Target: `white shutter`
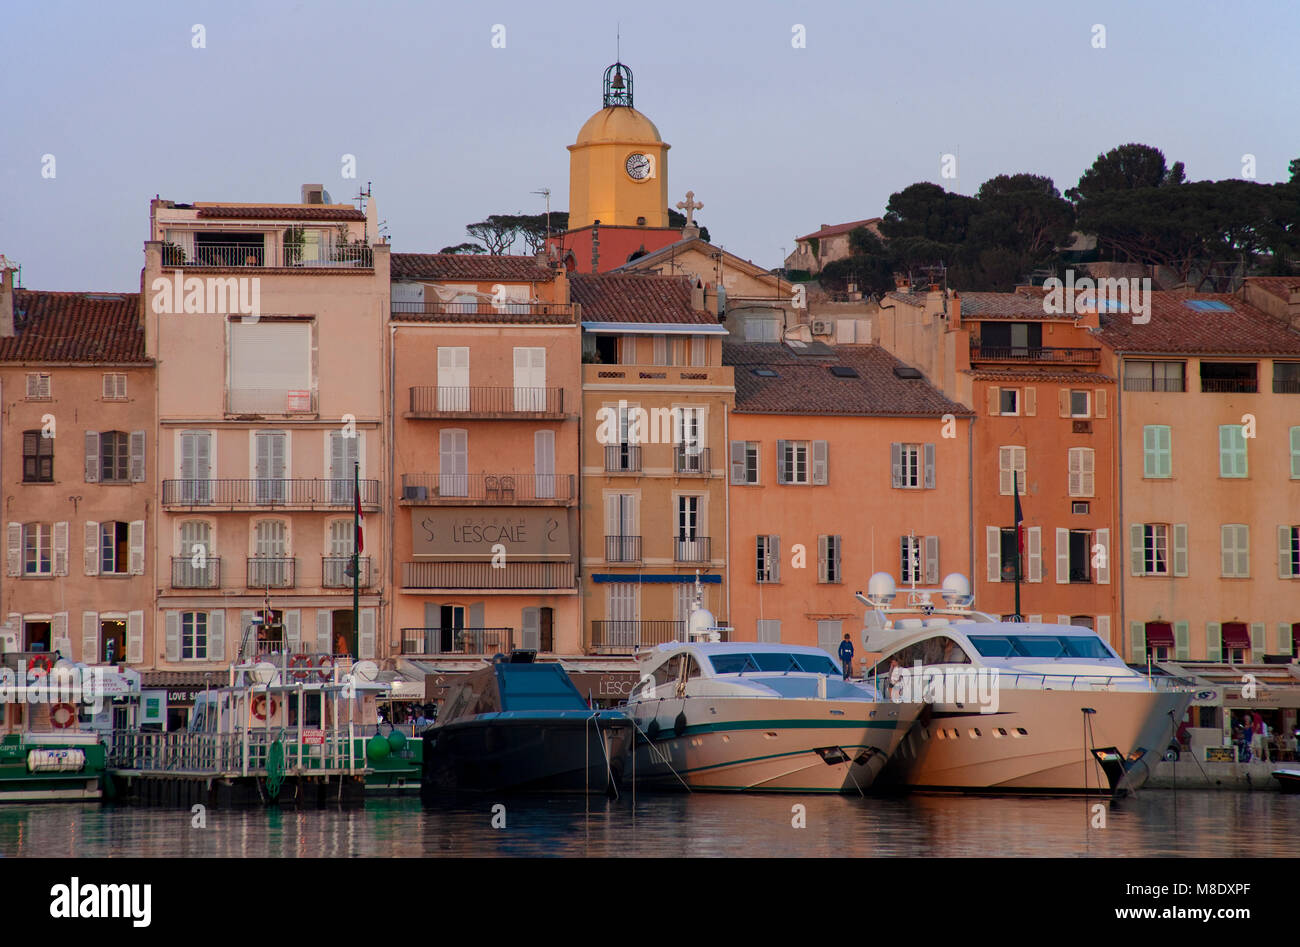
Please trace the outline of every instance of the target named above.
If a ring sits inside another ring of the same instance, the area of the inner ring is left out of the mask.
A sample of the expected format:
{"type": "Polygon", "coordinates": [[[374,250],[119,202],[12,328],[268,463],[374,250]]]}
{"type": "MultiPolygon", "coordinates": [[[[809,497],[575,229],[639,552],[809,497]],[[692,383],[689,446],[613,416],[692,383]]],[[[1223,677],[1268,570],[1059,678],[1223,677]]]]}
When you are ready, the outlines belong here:
{"type": "Polygon", "coordinates": [[[1102,547],[1100,560],[1101,564],[1096,572],[1096,580],[1098,584],[1110,584],[1110,548],[1109,528],[1096,530],[1096,544],[1102,547]]]}
{"type": "Polygon", "coordinates": [[[1267,649],[1266,642],[1266,623],[1250,623],[1251,653],[1251,660],[1256,661],[1261,660],[1267,649]]]}
{"type": "Polygon", "coordinates": [[[746,441],[731,441],[730,446],[730,481],[734,484],[747,483],[746,454],[746,441]]]}
{"type": "Polygon", "coordinates": [[[904,487],[904,476],[902,460],[902,444],[899,442],[893,442],[890,446],[891,476],[891,486],[894,488],[900,488],[904,487]]]}
{"type": "Polygon", "coordinates": [[[166,611],[165,616],[165,649],[166,660],[170,662],[177,662],[181,660],[181,630],[180,626],[181,618],[180,613],[176,611],[166,611]]]}
{"type": "Polygon", "coordinates": [[[440,433],[439,449],[440,457],[439,491],[442,496],[468,496],[467,455],[467,431],[463,429],[443,429],[440,433]]]}
{"type": "Polygon", "coordinates": [[[824,583],[828,581],[827,568],[829,549],[828,536],[824,535],[818,535],[818,581],[824,583]]]}
{"type": "Polygon", "coordinates": [[[1249,552],[1249,525],[1239,525],[1235,527],[1236,533],[1236,573],[1237,577],[1249,577],[1250,573],[1249,552]]]}
{"type": "Polygon", "coordinates": [[[990,415],[1000,415],[1000,387],[992,386],[987,389],[987,413],[990,415]]]}
{"type": "Polygon", "coordinates": [[[225,662],[226,656],[225,611],[220,609],[208,613],[208,642],[207,659],[212,661],[225,662]]]}
{"type": "Polygon", "coordinates": [[[1031,614],[1026,616],[1026,620],[1030,623],[1042,623],[1042,614],[1031,614]]]}
{"type": "Polygon", "coordinates": [[[318,609],[316,613],[316,639],[315,646],[319,653],[332,653],[332,636],[333,618],[331,610],[323,609],[318,609]]]}
{"type": "Polygon", "coordinates": [[[988,582],[1001,582],[1001,531],[999,527],[987,526],[986,531],[987,572],[986,577],[988,582]]]}
{"type": "Polygon", "coordinates": [[[128,612],[126,652],[126,661],[130,664],[142,664],[144,660],[144,620],[145,612],[141,610],[128,612]]]}
{"type": "Polygon", "coordinates": [[[1064,528],[1056,528],[1056,583],[1061,584],[1069,584],[1069,530],[1064,528]]]}
{"type": "Polygon", "coordinates": [[[144,520],[132,521],[129,525],[129,547],[130,563],[129,570],[131,575],[140,575],[144,574],[145,558],[145,524],[144,520]]]}
{"type": "Polygon", "coordinates": [[[95,431],[86,431],[84,441],[84,480],[88,483],[94,483],[99,481],[100,463],[100,434],[95,431]]]}
{"type": "Polygon", "coordinates": [[[773,534],[768,537],[769,547],[769,551],[771,559],[771,582],[780,582],[781,562],[780,536],[773,534]]]}
{"type": "Polygon", "coordinates": [[[83,612],[83,634],[81,655],[80,659],[82,663],[94,664],[99,662],[99,633],[100,629],[98,612],[83,612]]]}
{"type": "Polygon", "coordinates": [[[1144,524],[1135,523],[1130,525],[1130,571],[1132,576],[1140,576],[1145,575],[1144,532],[1144,524]]]}
{"type": "Polygon", "coordinates": [[[1042,547],[1041,527],[1026,527],[1027,565],[1027,581],[1037,583],[1042,581],[1042,547]]]}
{"type": "Polygon", "coordinates": [[[999,491],[1001,495],[1013,495],[1013,483],[1014,447],[999,447],[999,491]]]}
{"type": "Polygon", "coordinates": [[[285,637],[287,649],[292,653],[298,653],[301,649],[301,609],[291,609],[283,612],[283,618],[285,637]]]}
{"type": "Polygon", "coordinates": [[[1107,416],[1107,391],[1104,389],[1094,389],[1094,413],[1096,418],[1104,420],[1107,416]]]}
{"type": "Polygon", "coordinates": [[[1096,618],[1096,630],[1099,636],[1110,644],[1110,633],[1111,615],[1098,615],[1096,618]]]}
{"type": "Polygon", "coordinates": [[[64,576],[68,575],[69,557],[69,523],[64,521],[53,523],[53,575],[58,576],[64,576]]]}
{"type": "Polygon", "coordinates": [[[936,452],[934,443],[924,443],[923,448],[924,478],[924,487],[927,489],[935,489],[936,485],[936,452]]]}
{"type": "Polygon", "coordinates": [[[274,392],[286,392],[290,390],[309,390],[311,386],[311,325],[302,321],[282,322],[230,322],[230,385],[232,389],[274,392]]]}
{"type": "Polygon", "coordinates": [[[1173,524],[1173,576],[1188,576],[1188,523],[1173,524]]]}
{"type": "Polygon", "coordinates": [[[1026,416],[1036,416],[1036,387],[1029,386],[1023,389],[1023,414],[1026,416]]]}
{"type": "Polygon", "coordinates": [[[92,521],[87,521],[84,526],[84,573],[88,576],[94,576],[99,574],[100,555],[100,523],[92,521]]]}
{"type": "Polygon", "coordinates": [[[1291,578],[1293,574],[1291,567],[1292,562],[1291,551],[1291,526],[1278,526],[1278,572],[1279,578],[1291,578]]]}
{"type": "Polygon", "coordinates": [[[787,445],[788,442],[784,440],[777,440],[777,480],[778,484],[785,484],[789,482],[786,463],[787,445]]]}
{"type": "Polygon", "coordinates": [[[1056,617],[1056,623],[1065,626],[1071,626],[1071,616],[1064,614],[1058,614],[1056,617]]]}
{"type": "Polygon", "coordinates": [[[7,527],[7,574],[12,577],[20,576],[22,565],[22,525],[18,523],[9,523],[7,527]]]}
{"type": "Polygon", "coordinates": [[[1067,418],[1071,416],[1071,404],[1070,391],[1067,389],[1058,389],[1058,398],[1059,416],[1063,418],[1067,418]]]}
{"type": "Polygon", "coordinates": [[[359,649],[359,657],[363,660],[371,660],[375,659],[376,639],[376,608],[367,608],[360,611],[359,649]]]}
{"type": "Polygon", "coordinates": [[[823,440],[812,441],[812,483],[816,485],[825,485],[828,481],[828,442],[823,440]]]}
{"type": "Polygon", "coordinates": [[[555,462],[555,432],[551,430],[539,430],[534,433],[534,461],[536,478],[535,493],[537,498],[554,498],[556,491],[555,462]]]}
{"type": "Polygon", "coordinates": [[[1175,621],[1174,625],[1175,641],[1175,661],[1190,661],[1190,624],[1186,621],[1175,621]]]}
{"type": "Polygon", "coordinates": [[[1230,577],[1234,576],[1235,560],[1235,527],[1228,525],[1221,525],[1221,576],[1230,577]]]}
{"type": "Polygon", "coordinates": [[[1083,448],[1081,452],[1081,483],[1083,491],[1083,496],[1091,497],[1095,496],[1095,453],[1093,449],[1083,448]]]}
{"type": "Polygon", "coordinates": [[[130,451],[130,481],[135,482],[144,482],[146,478],[146,468],[145,461],[146,439],[145,431],[140,430],[131,432],[129,441],[130,451]]]}
{"type": "Polygon", "coordinates": [[[939,536],[925,536],[924,540],[925,560],[925,576],[924,581],[931,586],[937,586],[939,581],[939,536]]]}
{"type": "Polygon", "coordinates": [[[522,610],[522,620],[521,647],[525,650],[540,650],[540,609],[536,607],[527,607],[522,610]]]}
{"type": "Polygon", "coordinates": [[[54,613],[52,623],[52,637],[53,649],[69,659],[73,657],[72,653],[71,640],[69,636],[69,612],[54,613]]]}

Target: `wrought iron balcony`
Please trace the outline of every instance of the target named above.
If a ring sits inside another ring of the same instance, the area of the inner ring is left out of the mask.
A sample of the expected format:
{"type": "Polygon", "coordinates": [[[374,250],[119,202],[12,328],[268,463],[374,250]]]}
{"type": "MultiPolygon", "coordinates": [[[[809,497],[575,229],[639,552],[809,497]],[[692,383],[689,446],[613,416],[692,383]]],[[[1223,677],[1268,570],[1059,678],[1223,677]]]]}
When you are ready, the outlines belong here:
{"type": "Polygon", "coordinates": [[[574,500],[576,487],[574,474],[529,474],[507,473],[477,474],[447,474],[413,473],[402,475],[402,502],[411,505],[567,505],[574,500]]]}
{"type": "MultiPolygon", "coordinates": [[[[163,480],[162,502],[164,507],[291,508],[307,509],[324,508],[352,508],[355,502],[355,489],[353,479],[275,479],[197,479],[163,480]]],[[[379,480],[368,479],[360,482],[362,507],[371,510],[379,509],[379,480]]]]}
{"type": "Polygon", "coordinates": [[[514,648],[513,627],[415,627],[401,629],[401,654],[406,656],[465,655],[478,655],[509,654],[514,648]]]}
{"type": "Polygon", "coordinates": [[[296,559],[291,557],[275,557],[255,556],[247,558],[247,572],[246,587],[250,589],[260,589],[273,588],[284,589],[296,587],[296,559]]]}
{"type": "Polygon", "coordinates": [[[557,562],[507,562],[504,568],[493,568],[491,561],[415,562],[403,562],[402,587],[406,589],[566,589],[574,587],[574,570],[571,562],[566,560],[557,562]]]}
{"type": "MultiPolygon", "coordinates": [[[[591,625],[591,637],[588,647],[589,652],[609,654],[631,653],[640,648],[653,647],[667,642],[685,640],[687,622],[670,620],[592,620],[591,625]]],[[[717,625],[725,626],[727,621],[719,620],[717,625]]],[[[727,635],[724,631],[722,640],[727,640],[727,635]]]]}
{"type": "Polygon", "coordinates": [[[1096,365],[1100,363],[1100,348],[1084,347],[1055,347],[987,346],[971,343],[970,358],[972,362],[1044,363],[1055,364],[1096,365]]]}
{"type": "Polygon", "coordinates": [[[641,446],[629,444],[612,444],[605,446],[605,471],[609,473],[624,472],[641,472],[641,446]]]}
{"type": "Polygon", "coordinates": [[[203,561],[203,566],[196,566],[192,556],[172,557],[172,576],[171,587],[179,589],[215,589],[220,587],[221,558],[209,556],[203,561]]]}
{"type": "Polygon", "coordinates": [[[1300,379],[1283,379],[1275,377],[1273,380],[1273,393],[1281,393],[1300,394],[1300,379]]]}
{"type": "Polygon", "coordinates": [[[441,322],[503,321],[511,322],[536,322],[554,324],[572,323],[574,319],[573,304],[546,302],[507,302],[495,304],[490,299],[470,302],[441,302],[433,301],[395,302],[391,304],[391,313],[394,318],[441,322]]]}
{"type": "Polygon", "coordinates": [[[1258,393],[1258,388],[1257,378],[1216,379],[1208,378],[1201,378],[1201,392],[1206,393],[1258,393]]]}
{"type": "MultiPolygon", "coordinates": [[[[351,571],[353,556],[322,556],[322,588],[353,588],[353,579],[351,571]]],[[[371,558],[367,556],[359,556],[357,560],[359,576],[357,585],[362,588],[369,588],[372,583],[371,558]]]]}
{"type": "Polygon", "coordinates": [[[691,538],[675,537],[673,541],[674,545],[674,562],[706,562],[710,560],[710,537],[697,537],[691,538]]]}
{"type": "Polygon", "coordinates": [[[253,238],[238,243],[188,241],[185,246],[175,243],[163,243],[161,263],[163,267],[252,268],[286,267],[293,268],[373,268],[373,248],[365,243],[307,244],[253,238]]]}
{"type": "Polygon", "coordinates": [[[678,474],[690,474],[709,475],[711,471],[709,448],[691,447],[687,445],[677,445],[674,451],[674,471],[678,474]]]}
{"type": "Polygon", "coordinates": [[[605,561],[610,562],[639,562],[642,557],[642,536],[608,535],[605,538],[605,561]]]}
{"type": "Polygon", "coordinates": [[[564,418],[564,389],[560,387],[459,387],[414,386],[409,389],[409,417],[436,419],[503,419],[564,418]]]}

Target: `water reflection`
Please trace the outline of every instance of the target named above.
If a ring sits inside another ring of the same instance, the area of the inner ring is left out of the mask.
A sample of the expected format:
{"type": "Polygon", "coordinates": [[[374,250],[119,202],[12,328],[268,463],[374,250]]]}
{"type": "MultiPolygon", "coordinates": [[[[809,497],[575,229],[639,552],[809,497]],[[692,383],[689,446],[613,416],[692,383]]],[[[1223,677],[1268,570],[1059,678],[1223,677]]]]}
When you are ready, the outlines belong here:
{"type": "Polygon", "coordinates": [[[194,828],[189,810],[135,809],[83,804],[0,807],[0,854],[7,856],[271,857],[602,856],[697,857],[720,856],[1159,856],[1272,857],[1300,855],[1300,797],[1261,792],[1178,792],[1147,790],[1135,799],[1104,806],[1105,829],[1092,828],[1094,803],[1079,799],[918,796],[890,798],[739,796],[638,793],[636,801],[532,797],[448,801],[427,809],[415,798],[371,799],[364,811],[312,810],[208,811],[206,828],[194,828]],[[504,803],[505,828],[494,828],[492,806],[504,803]],[[794,828],[796,803],[805,807],[805,828],[794,828]]]}

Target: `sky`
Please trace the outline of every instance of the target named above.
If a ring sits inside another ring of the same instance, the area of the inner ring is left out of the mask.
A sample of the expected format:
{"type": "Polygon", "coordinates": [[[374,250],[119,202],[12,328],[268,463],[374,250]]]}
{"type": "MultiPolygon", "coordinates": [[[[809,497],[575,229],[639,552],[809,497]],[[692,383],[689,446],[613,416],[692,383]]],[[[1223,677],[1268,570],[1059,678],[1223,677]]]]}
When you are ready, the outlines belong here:
{"type": "Polygon", "coordinates": [[[891,193],[926,180],[969,195],[996,173],[1048,174],[1064,192],[1102,151],[1134,140],[1185,162],[1189,181],[1243,176],[1248,154],[1259,182],[1281,181],[1300,148],[1294,93],[1300,86],[1300,2],[1263,0],[1242,8],[1198,0],[951,0],[780,2],[473,2],[143,2],[10,4],[0,24],[0,253],[21,264],[23,286],[44,290],[138,291],[150,200],[297,203],[301,183],[322,182],[336,202],[348,201],[368,181],[395,252],[431,252],[466,239],[463,226],[493,213],[540,213],[549,187],[553,209],[567,209],[569,145],[586,118],[601,107],[601,73],[619,54],[635,73],[635,102],[672,146],[667,160],[671,204],[693,189],[714,242],[765,267],[779,266],[798,236],[828,224],[882,215],[891,193]],[[944,154],[956,157],[956,179],[941,178],[944,154]],[[343,178],[344,155],[355,155],[356,179],[343,178]]]}

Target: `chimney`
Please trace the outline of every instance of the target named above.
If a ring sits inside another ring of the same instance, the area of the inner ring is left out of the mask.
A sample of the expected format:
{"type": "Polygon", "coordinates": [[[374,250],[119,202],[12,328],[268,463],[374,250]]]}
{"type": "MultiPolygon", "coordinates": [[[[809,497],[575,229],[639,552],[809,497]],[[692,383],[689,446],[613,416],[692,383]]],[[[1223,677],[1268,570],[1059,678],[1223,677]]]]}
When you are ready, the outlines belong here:
{"type": "Polygon", "coordinates": [[[323,184],[303,184],[301,187],[301,204],[324,204],[324,189],[323,184]]]}
{"type": "Polygon", "coordinates": [[[703,311],[705,307],[705,295],[702,281],[697,279],[692,282],[691,293],[691,308],[697,311],[703,311]]]}
{"type": "Polygon", "coordinates": [[[5,338],[13,337],[15,333],[14,314],[14,293],[13,278],[14,270],[6,266],[0,269],[0,337],[5,338]]]}
{"type": "Polygon", "coordinates": [[[948,307],[948,314],[949,324],[952,329],[957,329],[961,328],[961,301],[959,293],[955,291],[950,291],[948,307]]]}
{"type": "Polygon", "coordinates": [[[904,276],[899,275],[895,275],[896,290],[901,293],[910,293],[911,289],[910,279],[904,276]]]}

